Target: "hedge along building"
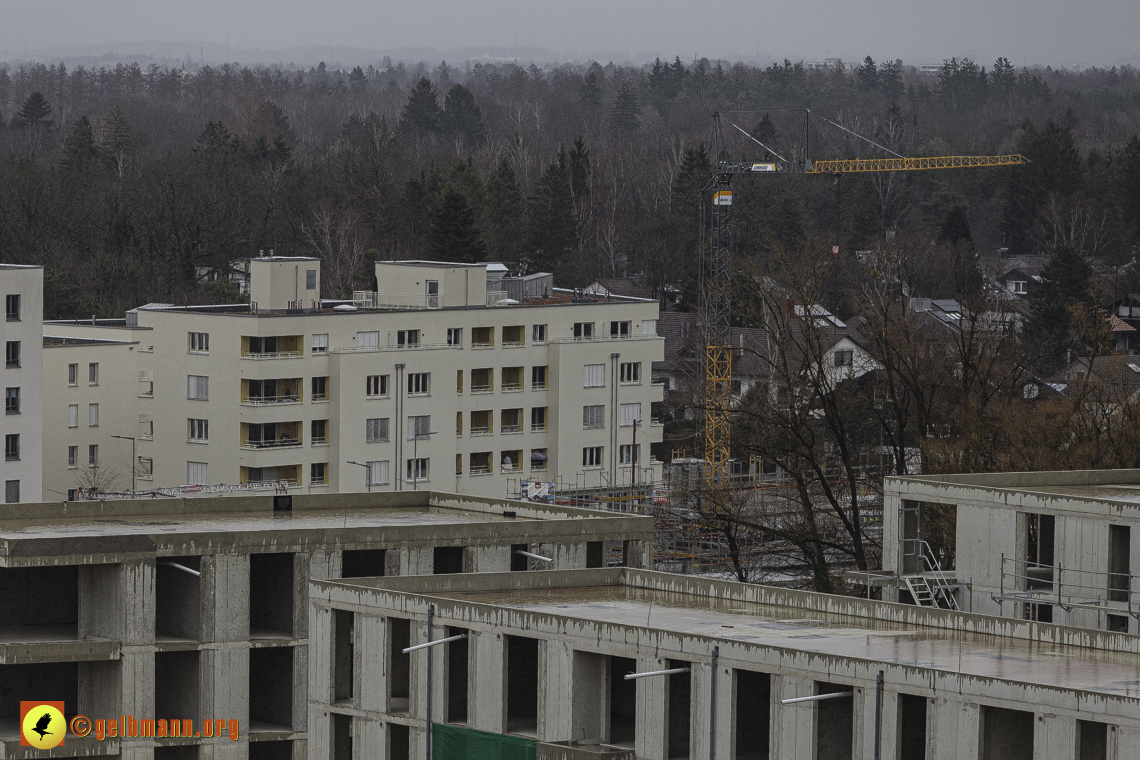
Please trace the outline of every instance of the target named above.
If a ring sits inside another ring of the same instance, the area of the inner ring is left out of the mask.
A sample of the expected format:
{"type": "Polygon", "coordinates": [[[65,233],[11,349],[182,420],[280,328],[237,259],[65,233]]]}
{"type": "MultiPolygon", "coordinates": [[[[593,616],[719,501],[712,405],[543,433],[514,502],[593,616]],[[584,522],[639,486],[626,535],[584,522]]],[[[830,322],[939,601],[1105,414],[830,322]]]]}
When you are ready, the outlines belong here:
{"type": "Polygon", "coordinates": [[[196,733],[206,720],[238,720],[239,740],[227,738],[69,737],[53,756],[105,755],[136,759],[301,760],[307,756],[309,624],[308,585],[313,578],[525,570],[541,565],[564,568],[647,563],[652,539],[652,518],[417,491],[380,494],[203,497],[184,499],[6,505],[0,520],[0,714],[0,757],[24,757],[15,720],[21,699],[63,700],[66,717],[194,720],[196,733]],[[549,563],[531,559],[519,551],[549,558],[549,563]]]}
{"type": "Polygon", "coordinates": [[[530,743],[541,758],[637,758],[643,760],[758,758],[817,760],[889,758],[903,760],[1120,760],[1140,756],[1140,644],[1135,637],[956,612],[621,568],[537,573],[313,581],[310,598],[310,755],[321,760],[428,758],[426,725],[433,725],[434,760],[463,760],[515,752],[519,742],[530,743]],[[833,694],[831,698],[783,703],[833,694]]]}

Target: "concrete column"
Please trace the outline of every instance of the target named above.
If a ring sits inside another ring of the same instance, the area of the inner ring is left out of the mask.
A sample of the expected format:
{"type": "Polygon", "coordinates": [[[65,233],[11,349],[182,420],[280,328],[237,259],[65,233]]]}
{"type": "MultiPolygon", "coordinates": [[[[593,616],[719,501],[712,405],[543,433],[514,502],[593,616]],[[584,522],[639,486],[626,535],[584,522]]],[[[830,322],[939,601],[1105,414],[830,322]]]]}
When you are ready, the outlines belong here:
{"type": "Polygon", "coordinates": [[[314,551],[309,556],[309,578],[322,580],[341,577],[341,571],[342,551],[336,550],[334,551],[314,551]]]}
{"type": "Polygon", "coordinates": [[[736,757],[735,742],[735,726],[737,720],[752,720],[751,716],[735,716],[736,700],[736,676],[732,668],[719,665],[716,677],[716,713],[715,717],[716,737],[715,760],[731,760],[736,757]]]}
{"type": "Polygon", "coordinates": [[[312,648],[309,658],[309,673],[308,678],[310,687],[306,700],[310,698],[321,703],[331,703],[333,699],[332,672],[333,668],[332,660],[333,654],[332,609],[312,604],[309,608],[309,641],[312,648]]]}
{"type": "MultiPolygon", "coordinates": [[[[353,749],[353,760],[387,760],[387,747],[385,725],[380,721],[369,718],[357,717],[354,722],[353,749]]],[[[318,759],[310,755],[310,760],[318,759]]]]}
{"type": "MultiPolygon", "coordinates": [[[[855,722],[856,743],[855,759],[872,760],[874,758],[876,695],[874,687],[865,689],[862,697],[863,709],[859,712],[859,693],[856,693],[856,707],[855,722]]],[[[882,707],[881,743],[882,755],[883,760],[897,758],[899,734],[899,694],[894,692],[884,689],[882,707]]]]}
{"type": "Polygon", "coordinates": [[[308,760],[330,760],[332,740],[332,720],[329,712],[310,702],[309,716],[308,745],[308,760]]]}
{"type": "Polygon", "coordinates": [[[574,707],[578,685],[575,679],[575,653],[568,643],[554,641],[540,641],[538,735],[540,741],[568,741],[574,738],[573,727],[574,707]]]}
{"type": "Polygon", "coordinates": [[[120,714],[138,717],[155,717],[155,655],[151,652],[124,652],[121,657],[121,683],[120,714]]]}
{"type": "Polygon", "coordinates": [[[294,637],[299,639],[308,638],[308,616],[310,565],[310,556],[305,553],[295,553],[293,565],[294,571],[293,596],[293,625],[294,637]]]}
{"type": "Polygon", "coordinates": [[[540,545],[539,554],[552,558],[555,562],[545,563],[543,569],[560,570],[586,568],[586,543],[561,543],[557,544],[547,543],[540,545]]]}
{"type": "Polygon", "coordinates": [[[156,562],[154,558],[124,563],[120,565],[120,579],[123,618],[121,640],[123,644],[152,645],[155,641],[155,602],[156,562]]]}
{"type": "Polygon", "coordinates": [[[310,647],[305,645],[301,645],[293,647],[293,705],[292,712],[293,730],[297,732],[307,731],[308,722],[308,706],[309,692],[308,675],[310,647]]]}
{"type": "Polygon", "coordinates": [[[202,591],[204,599],[204,611],[209,623],[205,626],[207,639],[217,642],[244,642],[249,640],[249,555],[226,554],[202,557],[202,591]]]}
{"type": "MultiPolygon", "coordinates": [[[[690,760],[710,760],[710,702],[712,669],[708,663],[691,663],[690,748],[690,760]]],[[[724,708],[719,702],[716,707],[718,712],[724,708]]]]}
{"type": "Polygon", "coordinates": [[[1126,760],[1133,758],[1140,757],[1140,728],[1135,728],[1110,725],[1108,729],[1108,760],[1126,760]]]}
{"type": "Polygon", "coordinates": [[[501,634],[488,631],[472,631],[473,641],[471,652],[473,662],[471,667],[472,683],[471,693],[477,696],[468,712],[472,717],[472,728],[493,733],[504,733],[506,725],[505,642],[501,634]]]}
{"type": "Polygon", "coordinates": [[[355,616],[354,672],[355,701],[360,710],[387,712],[387,675],[386,658],[388,643],[386,637],[386,621],[383,617],[368,615],[358,612],[355,616]]]}
{"type": "Polygon", "coordinates": [[[248,750],[249,746],[248,739],[243,737],[241,741],[235,742],[228,741],[217,743],[210,745],[213,749],[213,760],[248,760],[248,750]]]}
{"type": "MultiPolygon", "coordinates": [[[[884,492],[883,499],[882,566],[884,572],[891,573],[896,571],[898,560],[899,535],[901,527],[898,523],[901,500],[898,494],[884,492]]],[[[891,586],[889,592],[892,596],[895,589],[891,586]]],[[[884,596],[888,593],[888,588],[884,586],[884,596]]]]}
{"type": "Polygon", "coordinates": [[[1033,760],[1071,760],[1076,757],[1077,747],[1077,719],[1047,714],[1037,714],[1034,721],[1033,760]]]}
{"type": "Polygon", "coordinates": [[[625,563],[627,567],[639,569],[652,569],[652,555],[651,557],[652,546],[647,542],[639,540],[629,540],[624,542],[625,563]]]}
{"type": "Polygon", "coordinates": [[[467,549],[467,556],[470,561],[470,572],[508,572],[510,568],[510,550],[509,546],[472,546],[467,549]]]}
{"type": "Polygon", "coordinates": [[[980,709],[978,705],[942,697],[930,698],[927,703],[929,736],[928,745],[931,760],[978,760],[980,749],[980,709]]]}
{"type": "Polygon", "coordinates": [[[204,714],[215,718],[238,719],[243,731],[248,730],[249,714],[249,649],[245,646],[202,650],[200,656],[202,679],[200,691],[204,714]]]}
{"type": "MultiPolygon", "coordinates": [[[[667,760],[668,677],[650,677],[637,680],[636,693],[636,729],[635,754],[639,760],[667,760]]],[[[636,661],[638,672],[661,670],[666,668],[665,660],[646,655],[639,654],[636,661]]]]}
{"type": "Polygon", "coordinates": [[[398,575],[402,576],[413,575],[432,575],[434,571],[434,547],[405,547],[399,549],[399,570],[398,575]]]}
{"type": "Polygon", "coordinates": [[[815,758],[815,705],[811,702],[785,706],[780,704],[780,700],[814,695],[815,685],[813,680],[790,676],[771,675],[772,692],[771,699],[773,714],[771,724],[772,758],[815,758]]]}
{"type": "Polygon", "coordinates": [[[604,741],[608,739],[609,691],[607,687],[608,666],[609,660],[603,655],[580,651],[572,651],[573,673],[570,698],[572,702],[572,719],[569,738],[573,740],[599,740],[604,741]]]}

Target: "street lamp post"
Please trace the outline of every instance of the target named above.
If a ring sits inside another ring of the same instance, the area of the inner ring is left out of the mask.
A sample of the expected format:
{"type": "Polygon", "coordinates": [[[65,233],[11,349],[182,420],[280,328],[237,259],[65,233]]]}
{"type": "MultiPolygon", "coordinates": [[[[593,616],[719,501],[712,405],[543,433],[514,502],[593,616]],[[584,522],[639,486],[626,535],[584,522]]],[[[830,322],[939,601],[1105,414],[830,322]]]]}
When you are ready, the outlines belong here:
{"type": "Polygon", "coordinates": [[[372,473],[370,464],[353,461],[348,461],[345,463],[364,467],[366,471],[366,487],[369,494],[371,490],[371,477],[372,473]]]}
{"type": "Polygon", "coordinates": [[[110,436],[113,438],[129,440],[132,442],[132,458],[131,471],[132,481],[131,488],[132,492],[136,490],[136,437],[117,435],[110,436]]]}
{"type": "Polygon", "coordinates": [[[426,439],[430,436],[436,434],[437,430],[423,433],[414,433],[413,440],[413,490],[418,490],[418,475],[419,471],[418,462],[418,442],[421,438],[426,439]]]}

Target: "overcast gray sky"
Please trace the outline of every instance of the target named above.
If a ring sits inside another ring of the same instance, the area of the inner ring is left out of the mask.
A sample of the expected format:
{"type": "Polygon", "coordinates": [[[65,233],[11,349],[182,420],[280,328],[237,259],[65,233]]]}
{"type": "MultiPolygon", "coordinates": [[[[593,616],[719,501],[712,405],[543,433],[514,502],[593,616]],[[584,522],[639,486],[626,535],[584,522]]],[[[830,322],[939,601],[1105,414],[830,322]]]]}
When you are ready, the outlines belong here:
{"type": "Polygon", "coordinates": [[[305,2],[287,0],[0,0],[0,57],[11,58],[30,52],[97,44],[117,53],[151,52],[163,56],[162,42],[216,43],[253,51],[288,51],[303,46],[351,46],[379,53],[428,47],[440,51],[545,47],[561,60],[590,58],[640,61],[657,54],[690,60],[693,56],[819,60],[826,56],[896,58],[913,63],[938,61],[945,57],[971,55],[984,65],[1003,54],[1016,64],[1099,65],[1140,61],[1140,0],[715,0],[711,3],[674,0],[415,0],[324,0],[305,2]]]}

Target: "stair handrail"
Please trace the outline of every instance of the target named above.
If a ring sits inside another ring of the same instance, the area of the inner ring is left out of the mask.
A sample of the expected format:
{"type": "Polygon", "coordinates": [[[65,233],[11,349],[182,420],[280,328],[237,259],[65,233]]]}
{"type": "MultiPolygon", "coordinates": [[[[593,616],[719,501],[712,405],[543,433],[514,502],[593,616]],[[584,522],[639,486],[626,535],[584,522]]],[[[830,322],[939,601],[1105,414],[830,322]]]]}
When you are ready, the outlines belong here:
{"type": "Polygon", "coordinates": [[[940,590],[944,598],[946,598],[954,610],[961,611],[954,594],[949,592],[950,583],[935,555],[931,546],[923,539],[914,539],[919,545],[921,550],[921,556],[928,566],[938,582],[940,590]]]}

